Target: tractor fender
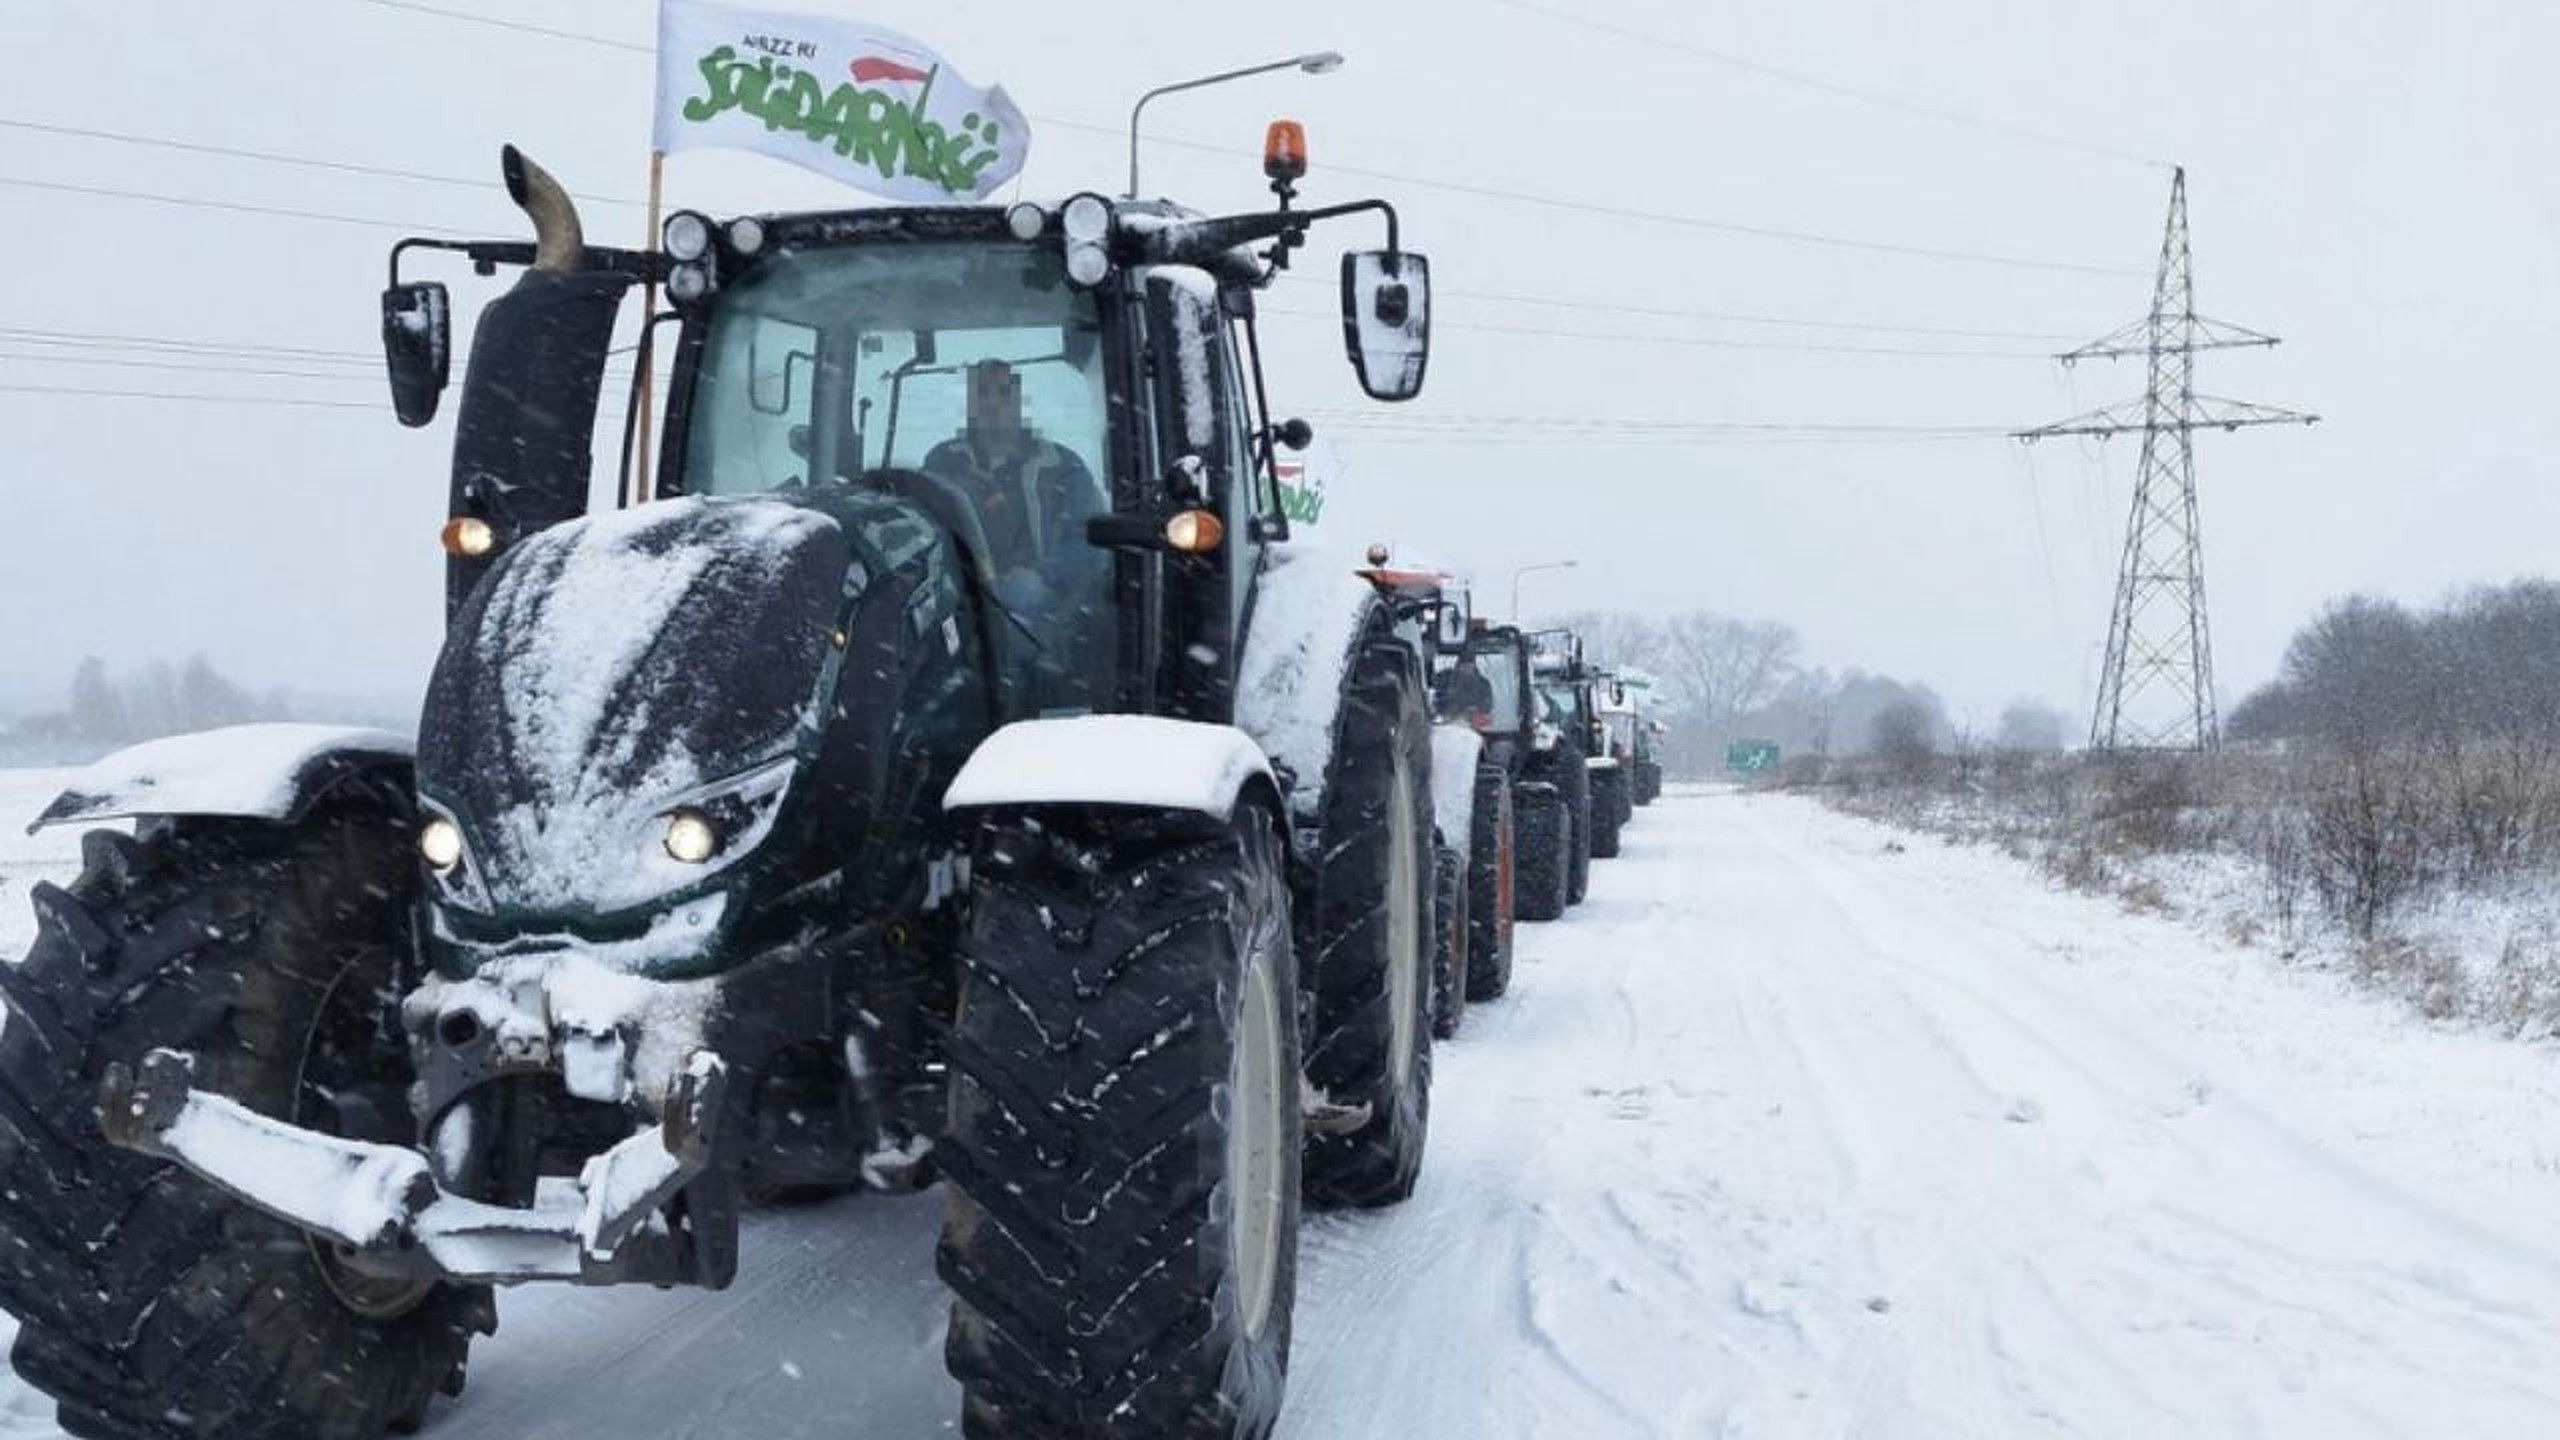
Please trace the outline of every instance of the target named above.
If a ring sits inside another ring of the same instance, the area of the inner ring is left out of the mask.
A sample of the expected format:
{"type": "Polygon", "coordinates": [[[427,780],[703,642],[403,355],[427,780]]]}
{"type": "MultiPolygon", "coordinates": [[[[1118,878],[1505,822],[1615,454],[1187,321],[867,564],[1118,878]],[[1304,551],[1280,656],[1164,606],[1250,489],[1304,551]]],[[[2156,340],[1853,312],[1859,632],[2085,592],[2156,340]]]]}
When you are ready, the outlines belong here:
{"type": "Polygon", "coordinates": [[[1341,726],[1346,678],[1363,647],[1392,626],[1392,617],[1376,586],[1349,563],[1320,549],[1291,546],[1274,550],[1257,582],[1239,662],[1234,711],[1237,726],[1256,741],[1286,782],[1289,809],[1298,824],[1312,828],[1323,813],[1327,779],[1341,726]]]}
{"type": "Polygon", "coordinates": [[[1231,818],[1239,802],[1256,790],[1273,801],[1280,793],[1265,752],[1247,733],[1233,726],[1134,714],[1101,714],[1016,721],[997,730],[976,747],[945,792],[945,811],[1052,805],[1108,805],[1195,812],[1221,820],[1231,818]]]}
{"type": "Polygon", "coordinates": [[[405,792],[411,785],[414,746],[408,737],[381,730],[302,723],[263,723],[238,725],[153,740],[115,751],[73,775],[63,790],[27,828],[30,833],[58,824],[152,815],[253,818],[283,822],[298,821],[317,799],[344,783],[365,776],[388,776],[405,792]]]}

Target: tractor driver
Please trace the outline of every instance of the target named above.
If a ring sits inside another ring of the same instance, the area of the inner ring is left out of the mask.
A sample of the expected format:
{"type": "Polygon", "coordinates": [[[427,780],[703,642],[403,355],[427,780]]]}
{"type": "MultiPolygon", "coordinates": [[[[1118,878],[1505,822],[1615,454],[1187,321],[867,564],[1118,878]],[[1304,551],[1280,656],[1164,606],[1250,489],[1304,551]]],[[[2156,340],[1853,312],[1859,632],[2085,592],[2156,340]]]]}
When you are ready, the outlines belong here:
{"type": "Polygon", "coordinates": [[[961,434],[937,445],[922,459],[922,470],[959,487],[975,501],[992,554],[985,559],[996,573],[999,599],[1026,622],[1045,631],[1062,593],[1074,595],[1094,566],[1096,553],[1086,540],[1085,521],[1104,509],[1104,499],[1091,471],[1074,452],[1035,433],[1024,421],[1020,378],[1008,362],[989,359],[969,366],[966,373],[966,422],[961,434]]]}
{"type": "Polygon", "coordinates": [[[1492,685],[1476,662],[1472,652],[1461,650],[1452,668],[1443,679],[1441,697],[1442,718],[1466,721],[1481,728],[1489,724],[1494,698],[1492,685]]]}

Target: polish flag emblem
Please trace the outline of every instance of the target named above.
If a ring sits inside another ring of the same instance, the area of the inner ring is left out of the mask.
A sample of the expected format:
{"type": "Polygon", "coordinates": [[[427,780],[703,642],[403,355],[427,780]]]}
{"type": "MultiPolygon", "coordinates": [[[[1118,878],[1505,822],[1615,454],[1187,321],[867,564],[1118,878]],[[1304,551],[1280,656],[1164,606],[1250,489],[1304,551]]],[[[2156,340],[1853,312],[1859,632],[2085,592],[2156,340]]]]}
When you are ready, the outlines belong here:
{"type": "Polygon", "coordinates": [[[852,60],[849,69],[854,82],[866,84],[884,80],[920,83],[930,79],[929,72],[879,55],[867,55],[852,60]]]}

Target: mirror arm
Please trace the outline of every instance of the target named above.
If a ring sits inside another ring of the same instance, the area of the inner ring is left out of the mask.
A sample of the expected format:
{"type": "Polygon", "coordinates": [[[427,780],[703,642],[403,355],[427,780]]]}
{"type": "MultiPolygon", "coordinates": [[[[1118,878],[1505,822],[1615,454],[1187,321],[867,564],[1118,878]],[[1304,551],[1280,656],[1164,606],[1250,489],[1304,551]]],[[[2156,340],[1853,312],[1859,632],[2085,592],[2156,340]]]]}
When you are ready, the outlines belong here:
{"type": "MultiPolygon", "coordinates": [[[[403,256],[413,248],[463,254],[481,276],[493,274],[499,265],[530,267],[535,259],[535,246],[529,241],[473,241],[411,236],[394,243],[389,255],[390,285],[399,286],[403,256]]],[[[634,251],[589,245],[583,270],[624,274],[636,281],[663,281],[669,266],[664,256],[656,251],[634,251]]]]}
{"type": "Polygon", "coordinates": [[[1382,212],[1385,220],[1387,249],[1390,254],[1400,255],[1398,218],[1392,204],[1382,199],[1372,198],[1314,210],[1296,212],[1297,218],[1308,223],[1370,211],[1382,212]]]}

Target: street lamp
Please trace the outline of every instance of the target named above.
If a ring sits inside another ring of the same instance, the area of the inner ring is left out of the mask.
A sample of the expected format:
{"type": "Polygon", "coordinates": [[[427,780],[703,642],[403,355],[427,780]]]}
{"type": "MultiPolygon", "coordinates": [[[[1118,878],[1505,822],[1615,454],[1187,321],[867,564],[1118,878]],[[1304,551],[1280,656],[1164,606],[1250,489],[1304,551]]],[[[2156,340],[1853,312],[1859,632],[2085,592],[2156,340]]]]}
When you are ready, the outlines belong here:
{"type": "Polygon", "coordinates": [[[1523,619],[1520,603],[1520,583],[1523,576],[1529,573],[1546,570],[1576,568],[1579,564],[1577,559],[1563,559],[1536,563],[1518,568],[1513,572],[1511,588],[1511,602],[1510,618],[1516,623],[1523,619]]]}
{"type": "Polygon", "coordinates": [[[1201,88],[1242,78],[1294,68],[1309,74],[1324,74],[1340,68],[1344,57],[1336,51],[1306,53],[1289,59],[1234,70],[1158,87],[1142,94],[1133,107],[1130,118],[1130,171],[1127,198],[1136,199],[1139,194],[1139,125],[1141,113],[1150,100],[1166,94],[1201,88]]]}

